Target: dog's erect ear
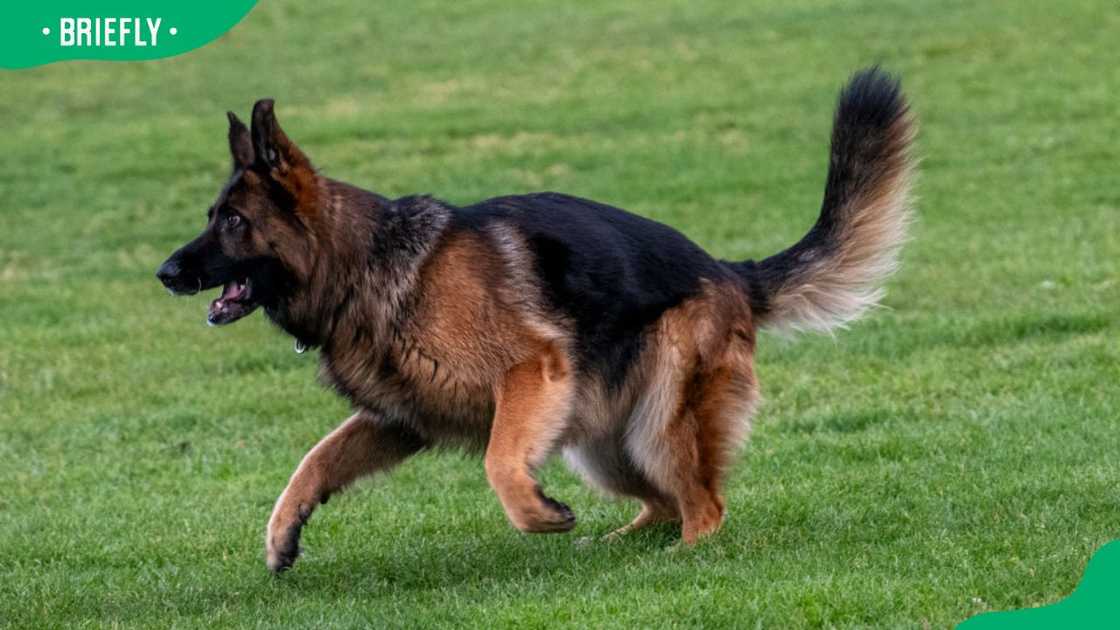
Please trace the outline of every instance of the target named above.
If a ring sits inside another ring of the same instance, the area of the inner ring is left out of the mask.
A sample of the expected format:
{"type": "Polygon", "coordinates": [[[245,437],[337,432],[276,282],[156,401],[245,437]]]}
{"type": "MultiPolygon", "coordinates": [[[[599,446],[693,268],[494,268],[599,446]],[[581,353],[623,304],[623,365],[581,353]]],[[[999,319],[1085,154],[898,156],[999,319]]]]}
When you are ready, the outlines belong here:
{"type": "Polygon", "coordinates": [[[278,170],[282,174],[297,168],[310,168],[310,162],[300,149],[292,143],[281,128],[274,114],[274,101],[270,99],[261,99],[255,104],[252,117],[252,136],[257,159],[270,169],[278,170]]]}
{"type": "Polygon", "coordinates": [[[262,99],[255,104],[252,116],[252,135],[256,164],[293,196],[297,202],[296,209],[303,213],[315,212],[316,176],[313,167],[306,156],[286,135],[275,118],[273,99],[262,99]]]}
{"type": "Polygon", "coordinates": [[[246,169],[254,163],[254,151],[250,131],[231,110],[227,115],[229,122],[229,130],[228,135],[230,148],[234,169],[246,169]]]}

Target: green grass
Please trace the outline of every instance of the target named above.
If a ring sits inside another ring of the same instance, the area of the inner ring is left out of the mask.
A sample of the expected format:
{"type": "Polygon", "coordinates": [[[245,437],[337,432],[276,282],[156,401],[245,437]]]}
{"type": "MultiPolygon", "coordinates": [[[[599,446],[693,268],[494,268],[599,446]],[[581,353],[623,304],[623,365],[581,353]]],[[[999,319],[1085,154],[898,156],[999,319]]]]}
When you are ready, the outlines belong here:
{"type": "Polygon", "coordinates": [[[183,57],[148,63],[69,63],[0,75],[0,611],[0,625],[203,627],[435,626],[947,626],[978,612],[1052,603],[1072,590],[1093,550],[1120,534],[1117,480],[1120,475],[1120,217],[1115,134],[1120,65],[1110,62],[1120,21],[1115,3],[829,2],[600,2],[564,7],[542,0],[391,3],[266,1],[223,39],[183,57]],[[319,511],[305,534],[305,558],[278,580],[263,565],[263,528],[273,501],[304,452],[348,413],[345,404],[316,385],[314,356],[301,356],[259,316],[221,331],[203,326],[207,298],[170,299],[152,277],[161,259],[198,229],[228,167],[224,112],[272,95],[287,129],[327,173],[393,195],[428,191],[458,203],[510,192],[555,189],[610,202],[672,224],[723,258],[765,256],[795,241],[813,221],[823,188],[827,137],[835,91],[852,70],[877,60],[902,75],[921,123],[920,219],[884,308],[837,337],[763,338],[757,364],[766,399],[749,446],[728,481],[729,518],[718,537],[692,550],[677,550],[670,530],[655,530],[614,545],[575,546],[576,537],[602,534],[630,519],[636,507],[598,497],[557,464],[545,469],[544,484],[582,518],[573,536],[530,537],[509,528],[476,459],[423,455],[390,476],[364,483],[319,511]]]}

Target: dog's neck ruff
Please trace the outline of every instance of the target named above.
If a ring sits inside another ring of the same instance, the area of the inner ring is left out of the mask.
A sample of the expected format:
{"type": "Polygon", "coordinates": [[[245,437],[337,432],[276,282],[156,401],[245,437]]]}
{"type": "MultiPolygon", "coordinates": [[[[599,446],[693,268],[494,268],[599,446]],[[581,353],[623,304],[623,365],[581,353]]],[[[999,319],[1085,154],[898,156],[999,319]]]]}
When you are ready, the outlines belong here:
{"type": "Polygon", "coordinates": [[[451,218],[451,209],[437,200],[427,197],[405,197],[379,209],[373,221],[366,225],[360,222],[338,226],[345,229],[343,254],[320,259],[311,281],[312,289],[295,302],[269,315],[295,338],[294,351],[300,354],[312,347],[320,347],[327,361],[339,349],[334,343],[339,330],[351,331],[358,328],[387,344],[397,323],[414,299],[412,293],[422,265],[431,253],[451,218]]]}

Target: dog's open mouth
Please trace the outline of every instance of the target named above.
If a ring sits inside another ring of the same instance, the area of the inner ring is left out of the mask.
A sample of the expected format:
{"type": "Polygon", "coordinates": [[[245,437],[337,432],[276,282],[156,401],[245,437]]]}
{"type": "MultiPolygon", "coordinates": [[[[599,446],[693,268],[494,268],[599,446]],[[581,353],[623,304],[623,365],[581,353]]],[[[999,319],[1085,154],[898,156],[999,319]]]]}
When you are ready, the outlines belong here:
{"type": "Polygon", "coordinates": [[[253,300],[251,283],[248,277],[227,283],[223,287],[221,295],[210,304],[207,321],[211,326],[218,326],[228,324],[240,319],[251,313],[259,305],[253,300]]]}

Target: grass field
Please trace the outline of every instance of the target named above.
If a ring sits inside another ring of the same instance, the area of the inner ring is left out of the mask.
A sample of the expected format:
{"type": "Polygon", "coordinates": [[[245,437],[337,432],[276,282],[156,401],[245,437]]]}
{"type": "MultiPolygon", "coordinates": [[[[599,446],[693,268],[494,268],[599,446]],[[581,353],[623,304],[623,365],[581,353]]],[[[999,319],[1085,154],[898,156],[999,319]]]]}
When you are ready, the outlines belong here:
{"type": "Polygon", "coordinates": [[[225,38],[183,57],[151,63],[68,63],[0,76],[0,626],[305,627],[353,626],[624,627],[949,626],[977,612],[1045,604],[1071,592],[1093,550],[1120,534],[1120,201],[1116,129],[1120,66],[1110,62],[1120,21],[1117,3],[828,2],[595,2],[559,7],[543,0],[386,3],[267,0],[225,38]],[[720,535],[695,549],[677,550],[671,529],[654,530],[613,545],[575,545],[577,537],[602,534],[632,518],[636,506],[598,497],[558,464],[544,470],[544,484],[582,519],[572,536],[531,537],[510,529],[476,459],[427,454],[330,502],[306,529],[304,559],[278,580],[263,565],[263,528],[273,501],[304,452],[348,413],[344,403],[318,386],[313,354],[301,355],[259,316],[220,331],[203,325],[208,297],[171,299],[152,277],[163,256],[196,232],[228,168],[224,112],[273,95],[281,121],[326,173],[393,195],[427,191],[457,203],[505,193],[553,189],[606,201],[670,223],[721,257],[760,257],[789,245],[812,224],[823,189],[827,138],[835,92],[853,70],[876,61],[901,74],[921,123],[920,219],[883,309],[836,337],[763,338],[758,363],[766,401],[728,485],[729,517],[720,535]]]}

